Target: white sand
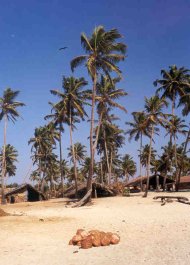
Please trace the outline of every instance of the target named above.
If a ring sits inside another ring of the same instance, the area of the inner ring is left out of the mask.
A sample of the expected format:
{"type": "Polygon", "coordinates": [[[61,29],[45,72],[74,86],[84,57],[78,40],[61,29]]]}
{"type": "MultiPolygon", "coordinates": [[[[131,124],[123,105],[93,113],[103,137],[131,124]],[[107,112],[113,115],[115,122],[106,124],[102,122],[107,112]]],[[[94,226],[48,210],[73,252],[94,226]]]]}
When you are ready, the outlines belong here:
{"type": "MultiPolygon", "coordinates": [[[[140,194],[129,197],[121,197],[105,198],[93,200],[94,205],[80,208],[65,208],[65,200],[62,199],[45,202],[29,203],[22,203],[3,206],[3,210],[10,213],[24,213],[24,216],[9,216],[0,218],[0,264],[9,265],[24,265],[28,264],[33,265],[73,265],[77,264],[82,265],[124,265],[128,264],[133,265],[139,264],[154,265],[190,265],[190,206],[176,202],[168,203],[164,206],[152,199],[155,193],[150,193],[148,198],[142,198],[140,194]],[[88,230],[96,229],[114,232],[118,232],[121,236],[121,240],[120,244],[112,246],[95,248],[84,250],[74,246],[68,246],[69,239],[72,237],[78,228],[84,228],[88,230]]],[[[190,193],[178,193],[178,194],[190,198],[190,193]]]]}

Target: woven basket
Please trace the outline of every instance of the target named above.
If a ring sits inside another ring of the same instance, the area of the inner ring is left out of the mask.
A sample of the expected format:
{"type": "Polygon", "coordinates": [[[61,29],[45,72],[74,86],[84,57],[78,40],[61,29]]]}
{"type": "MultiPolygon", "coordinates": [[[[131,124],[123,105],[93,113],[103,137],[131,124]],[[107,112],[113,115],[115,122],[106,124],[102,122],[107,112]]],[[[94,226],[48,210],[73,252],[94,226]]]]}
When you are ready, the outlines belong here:
{"type": "Polygon", "coordinates": [[[92,244],[94,247],[98,247],[101,246],[101,239],[100,234],[97,233],[97,234],[92,235],[92,244]]]}
{"type": "Polygon", "coordinates": [[[107,232],[106,235],[109,239],[110,243],[111,241],[111,240],[113,233],[109,232],[107,232]]]}
{"type": "Polygon", "coordinates": [[[82,239],[81,235],[76,235],[72,238],[72,242],[75,244],[77,244],[77,242],[82,240],[82,239]]]}
{"type": "Polygon", "coordinates": [[[101,244],[102,246],[106,246],[110,245],[110,241],[109,237],[105,234],[101,239],[101,244]]]}
{"type": "Polygon", "coordinates": [[[92,236],[90,235],[88,236],[82,240],[81,241],[81,248],[86,249],[93,247],[92,246],[92,236]]]}
{"type": "Polygon", "coordinates": [[[111,242],[109,243],[114,244],[118,244],[120,240],[120,236],[117,234],[113,234],[111,238],[111,242]]]}
{"type": "Polygon", "coordinates": [[[82,238],[82,239],[88,236],[90,234],[83,229],[78,229],[76,235],[80,235],[82,238]]]}

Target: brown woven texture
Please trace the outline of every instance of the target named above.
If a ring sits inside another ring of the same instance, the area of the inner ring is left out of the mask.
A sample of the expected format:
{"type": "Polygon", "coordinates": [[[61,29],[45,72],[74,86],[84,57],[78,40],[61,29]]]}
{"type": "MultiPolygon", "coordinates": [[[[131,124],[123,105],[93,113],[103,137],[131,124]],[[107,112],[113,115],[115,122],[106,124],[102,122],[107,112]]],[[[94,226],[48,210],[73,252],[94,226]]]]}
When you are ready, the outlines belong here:
{"type": "Polygon", "coordinates": [[[86,249],[93,247],[92,246],[92,236],[90,235],[88,236],[84,239],[81,241],[81,248],[86,249]]]}
{"type": "Polygon", "coordinates": [[[118,234],[110,232],[105,233],[107,232],[96,230],[91,230],[88,232],[87,232],[83,229],[78,229],[75,236],[69,241],[69,245],[76,245],[84,249],[87,249],[93,247],[105,246],[109,246],[111,244],[118,244],[120,240],[120,238],[118,234]]]}

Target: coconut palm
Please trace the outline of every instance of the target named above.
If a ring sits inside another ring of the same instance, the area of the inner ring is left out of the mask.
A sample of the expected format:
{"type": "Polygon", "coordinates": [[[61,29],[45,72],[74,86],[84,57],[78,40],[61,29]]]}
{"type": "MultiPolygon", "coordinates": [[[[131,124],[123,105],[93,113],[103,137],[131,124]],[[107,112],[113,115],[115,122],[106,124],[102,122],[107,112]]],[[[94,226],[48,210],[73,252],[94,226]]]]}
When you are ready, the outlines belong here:
{"type": "MultiPolygon", "coordinates": [[[[144,136],[146,136],[150,138],[150,130],[149,123],[147,123],[147,118],[145,113],[143,112],[134,112],[132,113],[134,121],[132,122],[126,122],[126,126],[127,124],[131,128],[126,131],[126,134],[129,134],[129,141],[131,141],[134,137],[135,141],[138,141],[140,138],[140,157],[139,155],[140,163],[140,176],[142,177],[142,168],[141,159],[142,149],[143,141],[142,143],[143,137],[144,136]]],[[[141,191],[142,189],[142,178],[141,179],[141,191]]]]}
{"type": "Polygon", "coordinates": [[[176,184],[176,191],[178,191],[180,181],[181,175],[184,169],[185,165],[185,157],[187,153],[187,150],[188,144],[190,141],[190,126],[187,134],[186,139],[183,145],[183,149],[181,162],[179,166],[179,171],[176,184]]]}
{"type": "Polygon", "coordinates": [[[112,118],[113,121],[113,117],[110,116],[109,113],[113,108],[117,108],[127,113],[127,111],[125,107],[115,101],[121,97],[125,96],[128,94],[122,89],[120,89],[116,88],[116,84],[122,79],[120,78],[115,78],[111,79],[107,76],[105,76],[101,75],[100,81],[97,84],[96,99],[97,105],[98,121],[98,125],[96,129],[96,139],[94,143],[93,148],[96,149],[97,145],[98,136],[101,124],[103,117],[108,119],[112,118]]]}
{"type": "Polygon", "coordinates": [[[87,114],[84,108],[85,105],[87,105],[87,92],[90,92],[82,89],[87,85],[87,83],[84,78],[81,78],[77,79],[72,76],[67,78],[63,76],[63,92],[56,90],[51,90],[51,94],[58,96],[61,100],[53,106],[57,109],[58,109],[59,113],[62,113],[65,123],[66,121],[69,126],[70,136],[70,143],[72,147],[73,164],[74,164],[75,179],[76,197],[77,197],[78,190],[77,177],[77,170],[75,152],[74,148],[72,132],[75,127],[73,123],[80,122],[80,119],[84,120],[84,117],[88,115],[87,114]]]}
{"type": "Polygon", "coordinates": [[[68,124],[67,118],[63,109],[59,110],[58,106],[55,104],[51,102],[49,102],[50,105],[52,109],[51,110],[51,114],[45,116],[45,120],[51,120],[51,122],[54,126],[55,129],[59,131],[59,156],[60,170],[61,176],[62,190],[62,194],[63,196],[64,184],[64,174],[62,166],[63,155],[62,146],[62,134],[64,131],[64,129],[63,124],[66,123],[68,124]]]}
{"type": "Polygon", "coordinates": [[[150,139],[149,149],[149,153],[147,167],[147,180],[146,189],[144,194],[143,197],[147,197],[149,185],[150,167],[151,154],[153,138],[155,133],[156,133],[157,129],[156,125],[158,124],[164,126],[164,124],[166,121],[166,116],[167,115],[163,114],[162,109],[168,105],[165,99],[166,98],[160,98],[156,95],[149,99],[145,97],[145,111],[147,115],[147,125],[148,123],[151,128],[150,139]]]}
{"type": "MultiPolygon", "coordinates": [[[[82,145],[82,144],[78,142],[74,144],[75,156],[76,161],[80,163],[80,164],[85,160],[86,154],[86,146],[82,145]]],[[[70,157],[72,162],[73,162],[73,157],[72,152],[73,154],[72,147],[71,145],[68,149],[69,150],[68,157],[70,157]]]]}
{"type": "Polygon", "coordinates": [[[126,182],[130,181],[129,180],[129,176],[132,176],[130,177],[134,176],[134,175],[136,172],[136,163],[134,162],[132,157],[128,154],[126,154],[122,159],[122,163],[121,165],[123,173],[126,178],[126,182]]]}
{"type": "Polygon", "coordinates": [[[190,70],[187,69],[183,67],[179,68],[178,69],[176,65],[171,65],[173,66],[169,66],[169,71],[165,70],[161,70],[161,74],[163,78],[163,79],[158,80],[158,78],[154,83],[155,86],[159,86],[158,90],[157,88],[157,94],[161,91],[163,91],[161,98],[167,98],[172,101],[172,115],[174,115],[175,108],[176,106],[176,102],[177,96],[181,97],[185,95],[185,90],[188,86],[190,88],[189,80],[190,76],[189,74],[190,70]]]}
{"type": "Polygon", "coordinates": [[[51,161],[56,159],[52,151],[55,148],[56,142],[59,138],[59,134],[54,130],[51,124],[43,126],[36,128],[34,133],[34,137],[30,138],[30,139],[27,144],[32,144],[31,150],[32,154],[32,157],[34,165],[37,165],[40,178],[43,181],[45,178],[51,165],[51,161]],[[43,177],[42,175],[43,172],[43,177]]]}
{"type": "Polygon", "coordinates": [[[174,159],[176,170],[176,184],[178,181],[178,173],[177,175],[178,169],[177,157],[176,144],[176,139],[178,139],[178,134],[181,134],[185,136],[187,132],[186,128],[188,127],[185,123],[184,124],[185,120],[182,120],[178,117],[174,115],[170,121],[165,125],[165,129],[168,131],[166,135],[170,134],[170,137],[174,139],[172,140],[174,141],[170,140],[171,144],[173,141],[174,149],[174,159]]]}
{"type": "Polygon", "coordinates": [[[94,30],[91,37],[87,37],[83,32],[81,35],[81,43],[84,50],[86,54],[75,57],[71,62],[71,66],[72,72],[78,65],[84,64],[87,68],[88,72],[91,77],[93,84],[91,114],[90,139],[90,150],[91,164],[89,176],[87,184],[87,189],[88,193],[87,198],[91,195],[92,187],[93,167],[95,150],[95,146],[93,146],[94,122],[95,103],[96,97],[97,82],[100,72],[103,72],[110,77],[110,72],[114,72],[120,76],[121,76],[121,70],[118,68],[117,63],[125,59],[126,45],[117,41],[122,37],[118,30],[114,29],[106,31],[103,26],[97,26],[94,30]]]}
{"type": "MultiPolygon", "coordinates": [[[[184,95],[180,97],[179,105],[177,106],[181,106],[183,107],[182,112],[183,116],[187,116],[190,112],[190,88],[186,88],[185,90],[185,94],[184,95]]],[[[190,79],[189,81],[189,87],[190,85],[190,79]]]]}
{"type": "Polygon", "coordinates": [[[17,110],[18,107],[21,107],[25,105],[26,104],[16,101],[15,100],[19,94],[19,91],[14,91],[10,88],[7,88],[4,92],[2,97],[0,97],[0,121],[3,120],[4,120],[4,133],[3,148],[2,167],[2,199],[1,203],[4,204],[6,203],[4,195],[4,181],[6,170],[6,164],[5,155],[6,147],[7,127],[7,123],[8,121],[12,121],[14,124],[19,116],[20,117],[19,113],[17,110]]]}
{"type": "MultiPolygon", "coordinates": [[[[15,162],[18,162],[17,158],[18,156],[18,151],[14,148],[15,147],[9,144],[7,144],[5,148],[5,160],[6,162],[5,177],[9,176],[7,177],[15,176],[16,172],[16,169],[15,162]]],[[[2,168],[2,164],[3,152],[3,148],[0,154],[1,170],[2,168]]]]}
{"type": "Polygon", "coordinates": [[[156,154],[156,150],[155,149],[154,150],[152,146],[151,151],[151,155],[150,152],[150,147],[147,143],[146,145],[142,147],[141,160],[141,162],[142,166],[146,168],[146,173],[147,171],[149,156],[149,155],[151,156],[150,159],[150,165],[152,165],[153,167],[154,163],[156,154]]]}
{"type": "MultiPolygon", "coordinates": [[[[85,179],[88,179],[89,171],[91,162],[90,159],[91,161],[90,157],[84,157],[86,158],[82,161],[82,165],[81,172],[83,176],[84,174],[85,179]]],[[[94,163],[94,173],[97,173],[98,172],[98,168],[96,163],[94,163]]]]}

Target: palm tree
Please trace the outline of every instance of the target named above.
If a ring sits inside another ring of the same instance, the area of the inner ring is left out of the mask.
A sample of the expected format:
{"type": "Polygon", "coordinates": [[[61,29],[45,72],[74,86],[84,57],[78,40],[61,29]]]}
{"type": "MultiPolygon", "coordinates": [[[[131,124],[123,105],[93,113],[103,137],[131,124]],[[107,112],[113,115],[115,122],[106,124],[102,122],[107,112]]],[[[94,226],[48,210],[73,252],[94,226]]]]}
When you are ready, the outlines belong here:
{"type": "MultiPolygon", "coordinates": [[[[170,134],[170,137],[173,138],[174,146],[174,153],[176,172],[176,183],[178,183],[178,173],[177,175],[178,169],[177,157],[176,146],[176,139],[178,139],[178,134],[186,135],[187,131],[188,130],[184,130],[187,128],[187,125],[184,124],[185,120],[182,120],[178,117],[174,115],[172,119],[165,125],[165,129],[169,132],[166,135],[170,134]]],[[[172,140],[169,141],[172,143],[172,140]]]]}
{"type": "Polygon", "coordinates": [[[119,127],[112,123],[108,120],[103,119],[102,122],[97,143],[98,154],[101,155],[102,153],[104,154],[104,158],[106,162],[107,167],[108,179],[108,183],[109,185],[111,181],[112,171],[113,160],[117,153],[119,148],[124,144],[124,139],[123,132],[119,127]]]}
{"type": "Polygon", "coordinates": [[[158,80],[158,78],[154,83],[154,85],[157,86],[159,85],[159,88],[157,89],[157,93],[163,90],[164,91],[161,97],[162,98],[167,98],[172,101],[172,115],[174,115],[175,108],[176,106],[176,102],[177,96],[181,97],[185,95],[185,88],[190,87],[189,82],[190,75],[189,74],[190,70],[187,69],[183,67],[179,68],[178,69],[176,65],[171,65],[173,66],[169,66],[169,71],[163,70],[162,68],[161,73],[163,79],[158,80]]]}
{"type": "Polygon", "coordinates": [[[161,163],[160,172],[163,172],[164,174],[164,182],[163,191],[165,190],[166,178],[168,173],[169,173],[171,178],[173,177],[173,166],[174,150],[174,146],[169,141],[168,145],[161,147],[161,148],[163,151],[162,155],[160,157],[161,163]]]}
{"type": "Polygon", "coordinates": [[[151,99],[145,98],[145,110],[147,114],[147,121],[149,125],[151,128],[150,141],[149,148],[149,152],[147,168],[147,180],[146,189],[144,194],[143,197],[147,197],[149,185],[150,167],[151,154],[153,138],[156,131],[157,131],[157,127],[154,127],[158,124],[164,126],[164,122],[166,122],[166,115],[163,114],[162,109],[168,105],[165,99],[166,98],[159,98],[157,95],[150,98],[151,99]]]}
{"type": "MultiPolygon", "coordinates": [[[[6,144],[5,151],[5,158],[6,164],[5,162],[6,166],[5,173],[5,179],[8,175],[8,177],[15,176],[16,172],[16,169],[15,162],[18,162],[17,157],[18,157],[18,153],[16,149],[12,145],[8,144],[7,146],[6,144]]],[[[3,153],[3,149],[0,154],[0,155],[1,169],[2,167],[2,163],[3,153]]]]}
{"type": "MultiPolygon", "coordinates": [[[[37,164],[39,174],[41,181],[43,181],[48,173],[48,171],[51,167],[51,163],[56,159],[55,156],[52,151],[56,144],[56,140],[60,139],[59,138],[59,135],[53,128],[51,124],[47,125],[43,127],[36,128],[34,133],[34,137],[30,138],[30,139],[27,144],[32,144],[31,151],[33,155],[32,156],[33,162],[36,166],[37,164]],[[43,177],[42,175],[43,172],[43,177]]],[[[52,182],[53,184],[53,179],[52,182]]]]}
{"type": "MultiPolygon", "coordinates": [[[[187,88],[185,89],[185,93],[184,95],[180,97],[179,105],[177,106],[183,106],[182,113],[183,116],[187,116],[190,112],[190,89],[189,87],[187,88]]],[[[189,81],[189,85],[190,87],[190,79],[189,81]]]]}
{"type": "Polygon", "coordinates": [[[136,163],[134,162],[132,157],[128,154],[126,154],[122,159],[122,165],[121,163],[123,174],[124,174],[126,178],[126,182],[130,181],[129,180],[129,176],[134,176],[134,175],[136,172],[136,163]]]}
{"type": "Polygon", "coordinates": [[[127,111],[125,107],[115,101],[115,100],[127,95],[127,93],[122,89],[120,89],[116,88],[116,84],[122,79],[120,78],[115,78],[111,79],[107,76],[105,76],[101,75],[101,79],[100,80],[97,84],[96,98],[97,106],[97,112],[99,117],[97,129],[96,127],[96,139],[94,143],[93,147],[95,150],[97,146],[97,142],[101,124],[103,118],[110,120],[114,118],[108,114],[112,109],[113,108],[117,108],[127,113],[127,111]]]}
{"type": "Polygon", "coordinates": [[[141,163],[143,167],[145,167],[147,173],[148,162],[149,158],[149,154],[151,156],[150,159],[150,165],[153,165],[155,160],[156,153],[156,149],[155,151],[152,146],[151,151],[151,155],[150,152],[150,147],[147,143],[146,145],[142,147],[141,158],[141,163]]]}
{"type": "Polygon", "coordinates": [[[75,122],[80,122],[80,119],[84,120],[84,116],[88,116],[84,108],[84,105],[87,105],[87,91],[89,95],[89,91],[83,89],[87,84],[87,83],[84,78],[81,78],[77,79],[72,76],[67,78],[65,76],[63,79],[63,92],[56,90],[51,90],[52,94],[57,96],[62,99],[57,103],[53,106],[60,111],[58,112],[63,114],[64,120],[65,120],[69,126],[70,136],[70,142],[72,149],[73,162],[74,166],[75,178],[76,198],[77,196],[78,191],[77,176],[77,170],[75,152],[73,141],[72,130],[73,132],[75,122]]]}
{"type": "Polygon", "coordinates": [[[53,102],[49,102],[52,108],[51,111],[52,113],[48,115],[45,116],[45,120],[46,120],[50,119],[52,124],[53,124],[55,129],[59,131],[59,158],[60,168],[61,178],[62,190],[62,194],[63,196],[64,184],[64,174],[62,166],[63,155],[62,146],[62,134],[64,131],[63,123],[68,123],[66,120],[65,113],[60,111],[57,105],[52,103],[53,102]]]}
{"type": "MultiPolygon", "coordinates": [[[[129,134],[129,141],[131,141],[134,137],[135,141],[138,141],[140,138],[140,157],[139,155],[140,163],[140,177],[142,177],[142,165],[141,160],[142,149],[143,141],[142,143],[143,136],[146,136],[150,138],[150,128],[147,123],[147,118],[145,113],[143,112],[134,112],[132,113],[134,121],[135,122],[126,122],[126,125],[128,125],[132,128],[126,131],[126,134],[129,134]]],[[[141,192],[142,190],[142,178],[141,179],[141,192]]]]}
{"type": "Polygon", "coordinates": [[[4,195],[4,181],[6,170],[6,162],[5,158],[6,146],[7,126],[7,122],[9,121],[15,122],[19,116],[20,116],[18,110],[17,112],[17,108],[25,105],[26,104],[16,101],[15,100],[18,95],[19,95],[19,91],[14,91],[10,88],[8,88],[4,91],[3,95],[4,96],[0,98],[0,122],[3,118],[4,120],[4,138],[3,143],[4,141],[3,148],[2,167],[2,199],[1,203],[4,204],[6,203],[4,195]]]}
{"type": "MultiPolygon", "coordinates": [[[[74,144],[75,156],[76,161],[80,163],[81,164],[83,160],[84,162],[86,155],[86,146],[83,145],[79,142],[78,142],[74,144]]],[[[69,150],[68,157],[70,157],[73,162],[72,147],[71,145],[71,147],[67,149],[69,150]]]]}
{"type": "Polygon", "coordinates": [[[185,164],[184,166],[185,162],[185,159],[184,159],[186,155],[187,151],[188,144],[190,141],[190,126],[186,137],[186,141],[184,142],[183,149],[182,157],[181,162],[179,166],[179,171],[177,179],[176,188],[176,192],[177,190],[178,192],[179,186],[181,175],[183,171],[185,164]]]}
{"type": "MultiPolygon", "coordinates": [[[[94,116],[96,96],[97,84],[98,77],[100,72],[104,72],[108,76],[111,78],[109,73],[113,71],[121,77],[121,71],[116,64],[121,61],[125,59],[126,45],[120,42],[117,42],[118,39],[122,37],[118,30],[114,29],[107,31],[106,32],[103,26],[97,26],[94,30],[90,38],[83,33],[81,35],[81,43],[84,50],[86,54],[75,57],[71,62],[71,67],[72,71],[78,66],[85,63],[85,65],[87,68],[88,72],[91,77],[93,84],[91,112],[90,140],[90,150],[91,164],[88,181],[87,182],[87,191],[89,191],[86,198],[90,198],[92,190],[93,164],[94,162],[95,146],[93,146],[94,122],[94,116]]],[[[83,201],[80,202],[83,203],[83,201]]]]}

